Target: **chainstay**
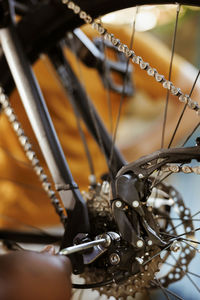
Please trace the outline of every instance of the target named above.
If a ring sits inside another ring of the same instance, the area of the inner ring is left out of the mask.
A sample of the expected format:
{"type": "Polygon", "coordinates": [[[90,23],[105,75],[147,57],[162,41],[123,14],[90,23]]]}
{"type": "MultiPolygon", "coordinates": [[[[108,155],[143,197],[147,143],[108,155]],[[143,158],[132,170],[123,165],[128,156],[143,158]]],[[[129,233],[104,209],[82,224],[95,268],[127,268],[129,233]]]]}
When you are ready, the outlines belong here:
{"type": "Polygon", "coordinates": [[[164,75],[158,73],[158,72],[155,68],[151,67],[149,63],[144,61],[141,56],[136,55],[134,51],[129,49],[127,45],[123,43],[111,33],[108,32],[106,28],[105,29],[99,20],[95,20],[86,12],[82,10],[80,6],[78,6],[75,2],[67,0],[61,0],[62,3],[67,6],[67,8],[71,10],[83,20],[87,24],[91,24],[94,29],[107,40],[111,42],[113,46],[117,47],[118,51],[124,53],[128,59],[131,59],[133,63],[138,64],[142,70],[146,71],[147,75],[154,78],[158,83],[162,84],[163,88],[167,89],[172,95],[177,97],[180,102],[184,103],[188,107],[196,112],[200,117],[200,108],[199,104],[195,101],[193,101],[189,95],[182,92],[180,88],[175,86],[171,81],[165,79],[164,75]]]}
{"type": "Polygon", "coordinates": [[[0,104],[1,104],[5,114],[6,115],[14,130],[22,147],[23,147],[26,156],[31,163],[34,170],[36,174],[41,182],[43,190],[44,190],[50,199],[52,204],[54,207],[56,212],[59,216],[62,223],[65,225],[67,217],[64,212],[64,208],[62,208],[59,200],[56,196],[55,192],[52,188],[51,184],[49,181],[47,176],[44,171],[36,154],[33,150],[32,144],[30,142],[28,137],[25,133],[20,122],[19,122],[16,114],[13,109],[11,105],[8,97],[4,92],[3,88],[1,86],[0,89],[0,104]]]}

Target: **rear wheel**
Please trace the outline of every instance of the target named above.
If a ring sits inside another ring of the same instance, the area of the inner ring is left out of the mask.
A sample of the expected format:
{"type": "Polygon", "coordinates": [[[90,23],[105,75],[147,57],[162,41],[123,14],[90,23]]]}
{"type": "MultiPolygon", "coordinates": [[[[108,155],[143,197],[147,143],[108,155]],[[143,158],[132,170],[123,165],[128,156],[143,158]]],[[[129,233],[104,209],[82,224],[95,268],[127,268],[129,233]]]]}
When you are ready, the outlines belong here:
{"type": "MultiPolygon", "coordinates": [[[[183,198],[179,193],[174,186],[169,186],[163,183],[163,179],[161,171],[171,173],[179,173],[181,170],[183,174],[178,174],[179,180],[184,181],[183,177],[190,176],[190,179],[194,174],[199,172],[198,168],[195,169],[191,163],[184,168],[179,152],[175,160],[171,160],[175,165],[163,165],[160,171],[160,158],[156,157],[153,165],[158,175],[154,175],[153,180],[148,173],[151,188],[148,187],[148,194],[154,185],[154,192],[143,205],[150,211],[156,224],[159,225],[159,234],[166,243],[166,248],[158,244],[151,248],[150,241],[146,247],[144,253],[137,251],[131,256],[127,249],[127,240],[119,244],[109,256],[103,256],[99,262],[90,265],[88,269],[83,276],[88,284],[96,282],[107,281],[116,279],[119,271],[123,270],[118,279],[117,283],[100,288],[100,293],[119,298],[131,296],[138,292],[143,292],[151,288],[156,287],[160,289],[167,300],[169,298],[170,292],[165,288],[171,283],[179,282],[182,277],[187,277],[193,288],[199,295],[199,289],[197,284],[193,282],[192,276],[199,278],[199,275],[189,270],[189,264],[197,252],[198,241],[193,235],[198,229],[198,212],[191,213],[183,198]],[[122,260],[122,256],[127,254],[127,261],[113,263],[113,253],[122,260]],[[125,274],[125,270],[133,273],[128,275],[126,282],[121,284],[121,274],[125,274]],[[137,270],[129,270],[128,261],[130,261],[137,270]],[[160,269],[166,274],[154,275],[160,269]],[[152,211],[149,207],[153,206],[152,211]],[[162,268],[159,266],[162,262],[162,268]],[[167,265],[168,269],[163,267],[167,265]],[[186,173],[194,173],[189,175],[186,173]]],[[[19,35],[24,45],[27,55],[32,64],[42,53],[48,53],[51,48],[61,39],[66,31],[81,25],[81,20],[56,2],[49,5],[43,5],[23,18],[18,25],[18,29],[19,35]],[[36,16],[41,21],[35,23],[36,16]],[[38,31],[40,34],[38,38],[38,31]]],[[[92,187],[90,191],[85,193],[85,197],[88,203],[91,221],[93,225],[93,237],[103,231],[118,231],[110,207],[110,196],[106,193],[102,196],[103,186],[98,186],[92,187]]],[[[85,0],[83,4],[86,11],[96,17],[114,10],[124,8],[124,4],[119,1],[105,3],[97,0],[94,4],[85,0]]],[[[2,58],[1,64],[3,72],[1,82],[5,88],[6,92],[10,93],[14,86],[10,75],[7,69],[4,59],[2,58]]],[[[134,209],[125,202],[127,211],[126,215],[133,219],[137,214],[134,209]]],[[[147,237],[143,224],[140,228],[139,236],[146,239],[147,237]]],[[[148,171],[151,166],[151,161],[148,157],[144,169],[148,171]]],[[[187,153],[189,162],[193,157],[198,159],[198,155],[194,156],[190,153],[187,153]]],[[[188,2],[186,1],[182,4],[198,5],[197,1],[188,2]]],[[[126,1],[125,7],[133,6],[133,1],[126,1]]],[[[194,147],[195,141],[191,139],[190,142],[194,147]]],[[[164,3],[174,3],[169,0],[164,3]]],[[[138,3],[141,4],[151,4],[148,0],[148,3],[138,3]]],[[[139,225],[141,220],[137,218],[139,225]]],[[[184,103],[184,96],[182,99],[184,103]]]]}

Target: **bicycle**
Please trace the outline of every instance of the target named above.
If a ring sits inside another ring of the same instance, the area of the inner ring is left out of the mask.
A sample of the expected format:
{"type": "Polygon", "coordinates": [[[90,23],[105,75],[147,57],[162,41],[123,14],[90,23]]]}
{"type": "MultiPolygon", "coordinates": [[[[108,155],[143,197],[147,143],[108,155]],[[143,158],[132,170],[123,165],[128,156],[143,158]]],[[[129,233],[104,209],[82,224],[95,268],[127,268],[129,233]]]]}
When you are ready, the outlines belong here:
{"type": "MultiPolygon", "coordinates": [[[[199,142],[197,138],[197,146],[172,148],[162,149],[127,165],[101,122],[95,109],[89,101],[66,59],[63,54],[61,44],[54,46],[64,34],[66,30],[71,30],[82,24],[83,20],[88,23],[93,23],[93,27],[123,53],[137,64],[166,89],[184,103],[184,112],[187,106],[198,113],[200,109],[197,103],[191,99],[192,90],[189,96],[184,93],[167,80],[152,67],[113,35],[106,31],[101,22],[92,20],[100,14],[108,13],[113,8],[111,2],[103,6],[102,1],[98,1],[91,5],[89,1],[84,2],[84,11],[72,1],[63,0],[63,5],[58,1],[48,3],[44,2],[34,6],[22,16],[22,20],[17,24],[17,29],[10,25],[12,16],[5,19],[0,33],[3,50],[23,101],[55,184],[57,190],[67,212],[67,216],[49,182],[42,167],[11,107],[3,88],[0,93],[1,103],[31,162],[65,227],[65,233],[62,240],[61,249],[65,248],[73,244],[82,244],[75,248],[83,251],[85,245],[93,245],[92,252],[85,252],[81,255],[71,255],[75,273],[83,273],[84,265],[88,265],[84,276],[87,282],[83,285],[73,284],[77,288],[100,288],[100,293],[104,293],[109,296],[124,297],[146,289],[156,287],[161,288],[166,299],[168,294],[177,296],[166,288],[169,284],[180,280],[185,275],[189,276],[188,265],[198,251],[196,246],[199,242],[190,236],[199,229],[193,225],[194,219],[178,191],[172,186],[167,186],[160,177],[160,172],[175,173],[192,173],[199,174],[199,166],[187,165],[194,159],[199,161],[199,142]],[[65,79],[69,77],[76,86],[71,92],[72,104],[78,119],[80,114],[105,155],[108,166],[108,174],[102,186],[97,185],[92,175],[90,192],[85,196],[88,201],[88,208],[80,193],[67,164],[60,146],[41,94],[27,62],[27,55],[32,64],[37,58],[45,50],[49,55],[64,87],[70,89],[70,83],[65,79]],[[178,234],[170,214],[175,204],[185,233],[178,234]],[[155,274],[160,267],[160,263],[172,266],[165,276],[158,280],[155,274]],[[32,25],[35,15],[42,20],[27,33],[27,22],[32,25]],[[157,196],[150,196],[152,187],[156,187],[159,194],[156,205],[157,196]],[[15,31],[16,29],[25,47],[25,55],[15,31]],[[51,32],[42,29],[38,38],[39,28],[47,28],[47,24],[51,25],[51,32]],[[94,209],[94,203],[98,201],[98,197],[102,198],[98,206],[94,209]],[[68,10],[64,10],[65,5],[74,12],[70,14],[68,10]],[[173,264],[168,261],[169,256],[174,258],[173,264]],[[154,208],[148,203],[147,199],[153,201],[154,208]],[[74,17],[74,13],[79,14],[80,18],[74,17]],[[126,281],[125,292],[123,286],[123,281],[126,281]],[[158,176],[151,176],[157,170],[158,176]],[[159,218],[167,220],[159,223],[159,218]],[[96,243],[90,241],[96,238],[96,243]],[[182,253],[176,258],[176,253],[182,253]],[[99,218],[97,223],[94,218],[99,218]],[[159,255],[165,253],[164,257],[159,255]]],[[[60,240],[61,237],[30,235],[27,239],[23,236],[23,240],[40,240],[47,242],[60,240]]],[[[10,93],[14,86],[8,70],[6,76],[1,81],[6,93],[10,93]]],[[[115,10],[125,7],[120,1],[116,1],[115,10]]],[[[14,239],[22,240],[20,234],[15,234],[14,239]]],[[[190,5],[198,5],[198,1],[190,1],[190,5]]],[[[71,254],[69,248],[60,252],[71,254]]],[[[127,1],[126,6],[132,5],[134,1],[127,1]]],[[[79,36],[79,32],[75,31],[75,40],[79,36]]],[[[6,13],[11,12],[6,5],[6,13]]],[[[16,2],[16,6],[20,11],[20,6],[16,2]]],[[[4,59],[1,63],[3,70],[4,59]]],[[[124,86],[121,93],[125,93],[124,86]]],[[[165,1],[169,4],[174,1],[165,1]]],[[[70,38],[66,41],[70,44],[70,38]]]]}

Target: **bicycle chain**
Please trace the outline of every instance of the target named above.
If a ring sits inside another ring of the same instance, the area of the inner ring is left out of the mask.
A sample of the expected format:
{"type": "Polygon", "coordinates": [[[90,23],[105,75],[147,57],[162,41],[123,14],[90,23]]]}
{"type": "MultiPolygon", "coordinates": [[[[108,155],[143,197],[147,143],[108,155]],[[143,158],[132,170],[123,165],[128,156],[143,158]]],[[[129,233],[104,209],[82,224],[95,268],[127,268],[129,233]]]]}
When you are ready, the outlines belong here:
{"type": "Polygon", "coordinates": [[[166,165],[162,167],[161,166],[161,171],[164,172],[180,173],[181,172],[186,174],[193,173],[197,175],[200,175],[200,166],[191,167],[191,166],[186,165],[182,166],[176,165],[166,165]]]}
{"type": "Polygon", "coordinates": [[[42,187],[47,194],[50,199],[52,204],[54,207],[56,212],[59,216],[62,223],[65,224],[66,222],[67,217],[64,212],[64,208],[61,207],[59,199],[56,197],[56,193],[55,192],[52,188],[51,184],[49,181],[47,176],[44,171],[36,154],[33,150],[33,148],[19,121],[18,120],[17,116],[12,107],[9,101],[9,100],[8,96],[4,93],[4,91],[2,87],[0,87],[0,104],[1,104],[5,114],[6,115],[14,130],[17,136],[20,143],[23,148],[28,159],[31,163],[35,172],[42,184],[42,187]]]}
{"type": "Polygon", "coordinates": [[[98,31],[98,33],[111,42],[113,46],[117,47],[118,50],[126,55],[127,58],[132,60],[132,62],[139,65],[141,69],[146,71],[147,75],[154,77],[157,82],[162,84],[163,88],[167,89],[174,96],[178,97],[180,102],[184,103],[186,105],[191,109],[195,111],[200,117],[200,108],[199,104],[191,99],[189,95],[182,92],[181,89],[173,85],[173,83],[165,78],[164,75],[158,73],[158,72],[155,68],[151,67],[149,63],[144,61],[142,57],[136,55],[134,51],[129,49],[127,45],[123,43],[111,33],[106,30],[100,22],[99,20],[95,20],[88,14],[79,7],[75,2],[68,0],[62,0],[60,1],[75,13],[73,14],[79,15],[80,19],[81,19],[87,24],[91,24],[94,29],[98,31]]]}

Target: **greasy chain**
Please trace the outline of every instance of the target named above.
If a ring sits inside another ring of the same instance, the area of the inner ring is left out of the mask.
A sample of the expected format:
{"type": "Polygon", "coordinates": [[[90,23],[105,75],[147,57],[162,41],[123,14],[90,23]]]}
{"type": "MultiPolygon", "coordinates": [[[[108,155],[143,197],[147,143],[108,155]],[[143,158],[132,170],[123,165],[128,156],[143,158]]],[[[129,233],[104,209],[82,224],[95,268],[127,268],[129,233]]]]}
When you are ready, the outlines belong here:
{"type": "Polygon", "coordinates": [[[200,166],[198,166],[192,167],[187,165],[181,166],[175,165],[171,164],[173,165],[166,165],[162,167],[161,166],[161,171],[164,172],[168,172],[177,173],[181,172],[186,174],[193,173],[199,175],[200,175],[200,166]]]}
{"type": "MultiPolygon", "coordinates": [[[[106,30],[99,21],[93,20],[93,18],[72,1],[66,0],[61,0],[63,4],[64,4],[82,19],[86,24],[91,24],[93,28],[97,30],[104,38],[108,40],[122,52],[135,63],[139,65],[142,70],[146,70],[148,75],[154,77],[156,81],[162,83],[163,87],[169,90],[172,95],[179,97],[179,101],[185,103],[191,109],[196,111],[199,116],[200,114],[200,107],[197,102],[193,101],[188,95],[183,93],[180,88],[175,87],[172,82],[169,81],[164,78],[164,75],[159,74],[156,69],[151,67],[148,63],[143,61],[142,57],[136,55],[134,51],[129,49],[128,46],[120,42],[120,40],[106,30]]],[[[19,141],[23,148],[37,175],[42,183],[42,187],[47,194],[51,201],[57,213],[60,217],[62,223],[65,223],[67,217],[64,212],[64,209],[61,207],[59,199],[56,196],[56,194],[51,185],[37,157],[35,152],[33,151],[32,146],[21,125],[18,120],[16,115],[9,101],[8,97],[5,93],[2,87],[0,87],[0,103],[17,136],[18,136],[19,141]]],[[[168,172],[177,173],[179,172],[200,174],[200,167],[181,166],[173,165],[167,165],[160,168],[164,172],[168,172]]]]}
{"type": "Polygon", "coordinates": [[[55,192],[52,188],[51,184],[48,179],[47,175],[45,174],[44,170],[40,164],[39,160],[36,155],[36,154],[33,150],[32,146],[19,121],[9,101],[8,97],[4,92],[3,88],[0,87],[0,104],[1,104],[5,114],[6,115],[14,130],[17,136],[19,141],[22,146],[27,157],[31,163],[35,172],[42,184],[43,189],[51,200],[51,202],[54,207],[56,212],[60,217],[61,223],[65,224],[67,218],[64,212],[64,209],[61,207],[59,199],[56,197],[56,193],[55,192]]]}
{"type": "Polygon", "coordinates": [[[200,108],[199,104],[191,99],[188,94],[184,94],[179,87],[174,86],[172,82],[165,79],[164,75],[158,73],[156,69],[150,66],[148,62],[143,61],[142,57],[136,55],[134,51],[129,49],[127,45],[123,43],[111,33],[108,32],[98,20],[94,20],[91,16],[81,9],[75,2],[67,0],[61,0],[63,4],[64,4],[83,20],[86,24],[91,24],[94,29],[107,40],[109,40],[116,48],[117,46],[118,51],[124,53],[126,57],[132,60],[132,62],[139,65],[141,69],[146,71],[149,76],[154,77],[156,81],[162,84],[163,88],[167,89],[173,96],[177,96],[180,102],[187,104],[188,107],[193,110],[200,116],[200,108]]]}

